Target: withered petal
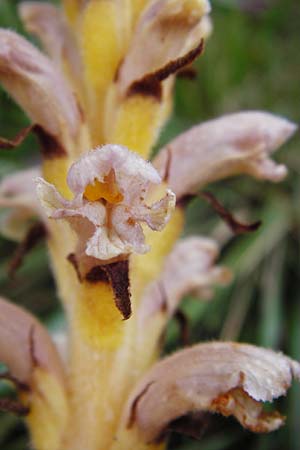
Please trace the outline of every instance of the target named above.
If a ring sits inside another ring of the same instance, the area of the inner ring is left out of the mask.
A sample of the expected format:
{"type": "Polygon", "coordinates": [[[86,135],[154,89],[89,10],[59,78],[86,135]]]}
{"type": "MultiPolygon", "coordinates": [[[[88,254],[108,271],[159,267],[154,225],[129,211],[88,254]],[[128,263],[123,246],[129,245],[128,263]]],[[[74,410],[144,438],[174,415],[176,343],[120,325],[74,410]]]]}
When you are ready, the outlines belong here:
{"type": "Polygon", "coordinates": [[[131,315],[131,300],[129,273],[129,264],[128,259],[111,263],[100,266],[95,266],[86,276],[86,280],[93,283],[98,281],[105,282],[109,281],[114,292],[115,302],[117,307],[123,316],[125,320],[129,319],[131,315]]]}
{"type": "Polygon", "coordinates": [[[180,351],[156,364],[143,378],[131,395],[126,408],[125,417],[128,427],[135,425],[146,443],[150,443],[159,439],[172,421],[189,413],[199,411],[218,412],[227,416],[233,414],[243,426],[255,432],[267,432],[276,429],[282,425],[284,419],[277,413],[263,412],[261,402],[270,401],[285,394],[292,381],[292,376],[300,380],[300,364],[279,353],[250,345],[227,342],[213,342],[197,345],[188,349],[180,351]]]}
{"type": "Polygon", "coordinates": [[[0,299],[0,361],[5,364],[8,368],[10,375],[21,383],[30,385],[33,370],[36,365],[53,374],[62,382],[64,382],[64,370],[61,361],[53,343],[45,328],[29,313],[21,308],[1,298],[0,299]]]}
{"type": "Polygon", "coordinates": [[[255,111],[247,111],[223,116],[217,119],[205,122],[188,130],[169,143],[159,153],[153,163],[163,177],[167,173],[168,177],[167,181],[179,200],[186,195],[195,193],[204,186],[209,183],[228,177],[241,174],[247,174],[257,178],[276,182],[280,181],[286,176],[287,170],[285,166],[276,164],[270,159],[270,155],[289,139],[295,132],[297,128],[295,124],[283,118],[265,112],[255,111]]]}
{"type": "Polygon", "coordinates": [[[38,124],[44,128],[49,134],[53,136],[62,143],[69,142],[69,140],[76,137],[81,123],[81,115],[77,100],[74,95],[64,77],[56,65],[29,42],[27,40],[10,30],[0,29],[0,81],[4,87],[12,96],[24,109],[33,122],[38,124]]]}

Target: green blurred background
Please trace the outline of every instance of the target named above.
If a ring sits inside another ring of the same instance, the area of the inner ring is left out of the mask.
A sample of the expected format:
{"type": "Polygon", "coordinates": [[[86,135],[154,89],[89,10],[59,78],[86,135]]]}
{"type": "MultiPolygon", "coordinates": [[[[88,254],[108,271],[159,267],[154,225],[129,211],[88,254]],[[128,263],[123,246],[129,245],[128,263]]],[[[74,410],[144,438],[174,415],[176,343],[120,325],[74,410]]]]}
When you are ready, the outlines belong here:
{"type": "MultiPolygon", "coordinates": [[[[245,213],[250,220],[263,220],[263,226],[255,233],[226,240],[220,260],[235,271],[235,280],[228,288],[218,289],[212,302],[204,303],[188,297],[182,307],[190,322],[192,342],[215,339],[238,340],[282,350],[300,361],[300,285],[299,281],[300,229],[300,173],[299,139],[297,135],[276,157],[290,168],[290,174],[286,181],[277,185],[255,181],[245,177],[223,181],[210,187],[220,200],[233,211],[245,213]]],[[[298,123],[300,119],[299,97],[300,85],[299,41],[300,37],[300,1],[294,0],[212,0],[214,31],[204,55],[197,64],[198,75],[196,80],[177,80],[174,115],[160,138],[162,143],[194,124],[225,113],[248,109],[260,109],[283,115],[298,123]]],[[[242,448],[260,450],[300,450],[300,386],[295,384],[287,397],[275,403],[288,418],[285,428],[269,435],[260,436],[244,431],[234,420],[211,416],[205,420],[206,430],[201,439],[197,441],[175,435],[170,439],[170,448],[178,450],[233,450],[242,448]]],[[[33,311],[53,330],[58,329],[64,324],[56,295],[45,248],[42,244],[31,252],[14,281],[7,278],[7,264],[16,246],[13,242],[0,238],[0,293],[33,311]]],[[[207,205],[196,199],[189,206],[186,234],[223,235],[224,229],[219,220],[207,205]]],[[[0,155],[0,177],[38,161],[37,143],[31,135],[16,151],[2,151],[0,155]]],[[[0,450],[24,450],[30,448],[23,424],[11,414],[0,414],[0,450]]],[[[29,121],[4,91],[0,91],[0,135],[11,137],[29,121]]],[[[0,0],[0,26],[24,32],[16,14],[17,1],[0,0]]],[[[181,345],[179,331],[175,322],[170,324],[166,342],[166,353],[181,345]]]]}

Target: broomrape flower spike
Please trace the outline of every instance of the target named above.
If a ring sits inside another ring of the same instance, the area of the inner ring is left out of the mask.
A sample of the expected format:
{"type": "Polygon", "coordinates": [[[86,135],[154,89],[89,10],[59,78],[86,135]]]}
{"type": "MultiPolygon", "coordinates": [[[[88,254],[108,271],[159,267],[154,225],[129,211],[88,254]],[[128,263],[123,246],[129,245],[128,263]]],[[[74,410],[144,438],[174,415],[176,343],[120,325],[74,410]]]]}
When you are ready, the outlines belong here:
{"type": "MultiPolygon", "coordinates": [[[[244,344],[215,342],[199,344],[157,362],[168,321],[180,311],[183,296],[193,292],[200,300],[213,299],[214,286],[230,283],[231,272],[218,264],[219,245],[208,237],[190,236],[180,240],[184,225],[185,200],[213,182],[227,177],[245,174],[260,180],[281,181],[287,174],[287,168],[274,162],[270,156],[293,135],[297,127],[290,120],[260,111],[243,111],[199,124],[174,139],[159,151],[152,164],[147,161],[162,127],[170,115],[175,76],[179,71],[191,69],[191,63],[202,53],[212,29],[209,0],[63,0],[61,7],[41,2],[23,2],[18,9],[25,28],[36,36],[48,56],[13,31],[0,30],[0,82],[33,122],[13,138],[0,138],[0,148],[15,149],[32,130],[38,135],[43,151],[42,166],[10,175],[0,183],[0,206],[7,209],[0,231],[20,243],[11,267],[12,272],[20,265],[24,255],[40,237],[46,237],[58,291],[67,316],[68,328],[53,340],[42,325],[28,313],[0,298],[0,360],[8,368],[0,377],[15,385],[19,400],[0,399],[0,408],[24,415],[30,431],[32,448],[37,450],[151,450],[164,449],[167,432],[174,429],[185,431],[185,419],[191,413],[196,435],[202,430],[199,416],[203,411],[234,416],[244,427],[256,432],[268,432],[282,426],[283,418],[277,413],[264,412],[262,404],[286,393],[293,376],[299,379],[300,365],[280,353],[244,344]]],[[[202,192],[233,228],[243,233],[257,227],[240,225],[208,192],[202,192]]]]}

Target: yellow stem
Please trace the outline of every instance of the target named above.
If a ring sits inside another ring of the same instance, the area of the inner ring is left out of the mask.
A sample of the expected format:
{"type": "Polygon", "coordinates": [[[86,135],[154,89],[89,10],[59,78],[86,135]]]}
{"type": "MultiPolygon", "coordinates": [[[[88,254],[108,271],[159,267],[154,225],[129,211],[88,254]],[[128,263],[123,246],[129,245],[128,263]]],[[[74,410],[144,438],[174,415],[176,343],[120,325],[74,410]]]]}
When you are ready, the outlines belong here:
{"type": "MultiPolygon", "coordinates": [[[[124,405],[134,384],[151,362],[146,352],[140,352],[137,343],[137,311],[145,286],[156,278],[162,269],[164,260],[182,231],[183,223],[183,213],[178,209],[169,223],[162,232],[145,231],[147,241],[153,249],[147,254],[142,256],[132,255],[130,263],[130,274],[132,294],[133,317],[125,323],[115,305],[113,292],[109,283],[99,282],[93,284],[89,282],[80,283],[75,270],[67,259],[67,255],[74,252],[78,240],[69,225],[61,221],[49,221],[49,246],[53,268],[60,296],[66,310],[68,319],[70,355],[68,379],[69,400],[71,406],[61,450],[107,450],[111,448],[144,450],[156,450],[162,447],[152,446],[144,446],[135,433],[124,429],[121,420],[124,405]],[[114,441],[118,434],[118,443],[114,441]]],[[[44,174],[48,181],[53,182],[65,197],[71,197],[66,182],[66,177],[69,161],[61,159],[56,161],[49,161],[44,164],[44,174]]]]}

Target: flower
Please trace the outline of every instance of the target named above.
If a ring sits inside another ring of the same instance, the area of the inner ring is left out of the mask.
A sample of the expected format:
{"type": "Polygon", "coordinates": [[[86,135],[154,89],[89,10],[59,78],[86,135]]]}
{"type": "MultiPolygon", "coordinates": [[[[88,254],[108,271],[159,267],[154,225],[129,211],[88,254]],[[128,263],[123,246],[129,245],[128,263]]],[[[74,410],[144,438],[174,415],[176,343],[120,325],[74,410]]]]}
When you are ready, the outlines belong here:
{"type": "MultiPolygon", "coordinates": [[[[202,299],[212,296],[214,286],[230,282],[230,271],[217,263],[219,248],[215,241],[199,236],[180,238],[184,227],[185,197],[195,194],[207,184],[229,176],[247,174],[259,179],[281,181],[288,169],[271,161],[270,155],[295,132],[296,126],[288,120],[261,111],[249,111],[228,115],[196,126],[176,138],[159,151],[152,164],[147,161],[162,127],[170,115],[175,74],[190,65],[202,52],[211,30],[210,5],[207,0],[132,0],[128,1],[64,0],[61,9],[45,3],[25,2],[19,8],[26,29],[37,36],[49,57],[12,31],[0,30],[0,81],[33,122],[13,139],[0,139],[0,148],[14,148],[32,131],[39,136],[43,158],[36,186],[42,208],[36,204],[32,189],[36,172],[19,173],[2,182],[0,202],[25,216],[39,215],[44,226],[55,279],[68,322],[67,330],[60,337],[63,361],[44,327],[28,313],[2,299],[0,303],[0,360],[6,364],[7,372],[1,376],[16,385],[19,396],[18,405],[4,398],[0,406],[25,415],[35,450],[92,450],[157,449],[157,440],[164,439],[168,430],[184,425],[185,419],[192,411],[192,421],[199,429],[199,413],[206,411],[235,416],[243,426],[257,432],[274,430],[284,422],[279,413],[263,413],[261,403],[285,394],[294,377],[299,378],[300,364],[279,353],[245,344],[215,342],[198,344],[157,362],[168,320],[179,312],[184,294],[195,292],[202,299]]],[[[247,231],[256,227],[239,225],[214,198],[213,202],[233,226],[247,231]]]]}
{"type": "Polygon", "coordinates": [[[260,111],[247,111],[238,113],[226,115],[217,119],[206,122],[194,127],[177,137],[162,149],[154,161],[154,165],[163,176],[167,169],[167,181],[179,199],[183,195],[194,193],[205,185],[221,179],[239,174],[246,174],[261,179],[279,182],[287,175],[287,168],[283,165],[279,165],[270,159],[270,155],[295,133],[297,126],[284,118],[260,111]]]}
{"type": "Polygon", "coordinates": [[[292,377],[300,378],[300,364],[295,362],[281,354],[265,349],[260,349],[251,345],[232,343],[211,342],[197,345],[187,350],[178,352],[156,364],[139,383],[129,399],[124,417],[128,427],[136,426],[142,435],[145,442],[150,443],[161,438],[171,424],[176,418],[207,411],[220,413],[226,416],[234,415],[243,426],[255,432],[267,432],[275,430],[283,424],[284,418],[275,412],[263,412],[261,402],[271,401],[275,398],[285,394],[287,388],[291,383],[292,377]]]}
{"type": "Polygon", "coordinates": [[[0,361],[6,365],[8,371],[1,374],[1,378],[15,385],[21,402],[16,403],[10,399],[6,399],[6,410],[25,416],[29,426],[38,419],[41,427],[34,432],[34,439],[42,440],[45,428],[52,436],[52,440],[47,444],[51,450],[58,447],[67,424],[68,414],[67,378],[64,366],[48,332],[37,319],[23,309],[0,297],[0,361]]]}
{"type": "Polygon", "coordinates": [[[81,117],[76,98],[69,87],[64,77],[51,61],[25,39],[11,31],[2,29],[0,32],[0,40],[1,44],[0,55],[0,82],[12,95],[15,100],[25,109],[29,117],[36,123],[42,126],[44,130],[60,142],[62,146],[67,146],[73,138],[76,138],[80,127],[81,117]]]}
{"type": "Polygon", "coordinates": [[[166,321],[174,314],[180,304],[182,298],[189,293],[196,293],[196,296],[202,299],[209,299],[212,295],[211,286],[215,284],[225,285],[231,281],[231,273],[227,268],[214,266],[214,264],[219,252],[217,243],[211,239],[195,236],[180,240],[174,247],[172,251],[165,260],[164,267],[160,277],[148,285],[143,296],[139,312],[139,318],[140,324],[143,330],[148,320],[151,321],[153,315],[163,313],[167,316],[166,321]]]}
{"type": "MultiPolygon", "coordinates": [[[[151,164],[126,148],[116,145],[105,145],[85,154],[69,168],[67,182],[75,198],[70,201],[63,198],[54,186],[48,183],[41,178],[37,180],[37,193],[50,218],[68,220],[77,234],[79,240],[75,258],[80,262],[83,255],[99,260],[101,264],[106,264],[128,256],[131,252],[144,253],[150,250],[145,243],[144,235],[140,222],[144,222],[153,230],[158,231],[162,229],[168,221],[175,206],[175,196],[171,190],[167,190],[166,197],[148,207],[145,202],[149,189],[153,186],[161,183],[161,178],[151,164]]],[[[90,268],[95,265],[95,261],[89,261],[90,268]]]]}

